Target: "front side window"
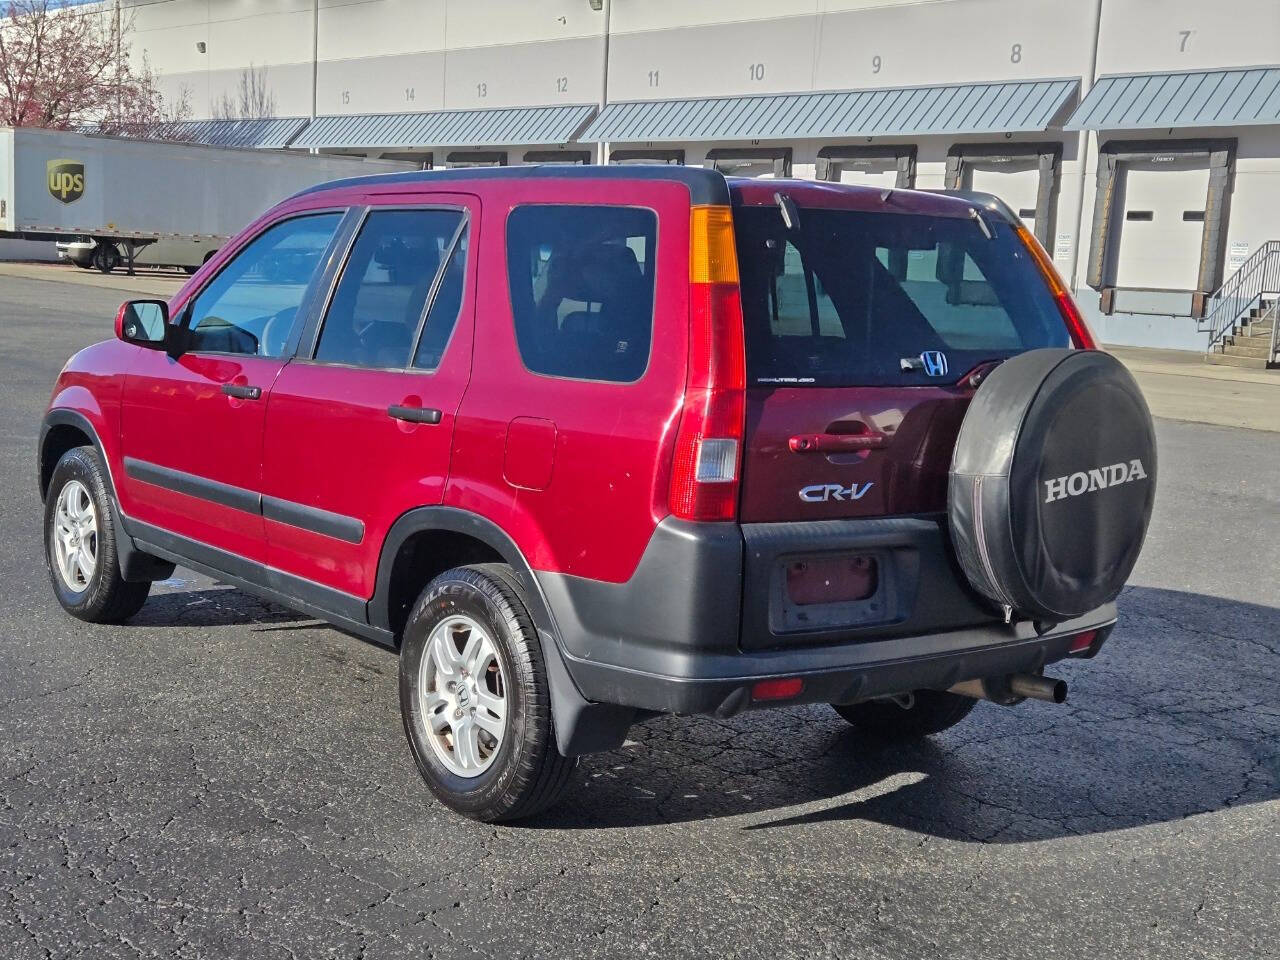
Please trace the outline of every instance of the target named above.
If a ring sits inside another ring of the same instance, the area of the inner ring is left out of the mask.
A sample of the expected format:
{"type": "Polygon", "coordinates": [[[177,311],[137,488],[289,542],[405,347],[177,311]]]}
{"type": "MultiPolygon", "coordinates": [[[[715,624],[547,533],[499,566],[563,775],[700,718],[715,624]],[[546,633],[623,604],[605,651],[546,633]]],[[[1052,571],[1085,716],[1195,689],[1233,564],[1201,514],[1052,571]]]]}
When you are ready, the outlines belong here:
{"type": "Polygon", "coordinates": [[[422,340],[430,345],[425,353],[419,348],[416,366],[432,370],[437,365],[454,326],[460,305],[465,251],[455,249],[463,214],[456,210],[375,210],[369,214],[356,240],[326,314],[315,353],[315,360],[373,368],[406,369],[434,288],[436,296],[422,340]]]}
{"type": "Polygon", "coordinates": [[[556,377],[625,383],[637,381],[647,368],[652,335],[657,218],[652,210],[615,206],[563,205],[533,205],[515,208],[507,222],[507,251],[511,298],[517,343],[524,365],[531,371],[556,377]]]}
{"type": "Polygon", "coordinates": [[[298,311],[340,221],[339,212],[296,217],[271,226],[247,244],[215,278],[192,301],[189,308],[190,349],[196,352],[213,352],[278,357],[284,354],[298,311]]]}

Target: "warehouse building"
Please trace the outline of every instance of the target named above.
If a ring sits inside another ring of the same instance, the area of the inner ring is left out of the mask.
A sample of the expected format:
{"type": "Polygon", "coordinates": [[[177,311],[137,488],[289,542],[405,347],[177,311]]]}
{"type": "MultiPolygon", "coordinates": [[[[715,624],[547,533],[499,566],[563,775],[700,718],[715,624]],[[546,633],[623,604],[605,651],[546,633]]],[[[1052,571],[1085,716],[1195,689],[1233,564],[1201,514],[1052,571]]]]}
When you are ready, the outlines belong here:
{"type": "Polygon", "coordinates": [[[269,116],[201,124],[199,138],[245,146],[317,150],[403,158],[435,166],[567,162],[708,164],[737,175],[807,177],[899,187],[974,189],[998,194],[1042,241],[1106,342],[1206,349],[1224,315],[1213,295],[1230,276],[1242,292],[1280,236],[1280,5],[1273,0],[1233,0],[1229,12],[1200,0],[804,0],[538,0],[135,0],[122,0],[134,13],[135,37],[172,95],[185,92],[197,117],[210,116],[247,81],[266,89],[269,116]]]}

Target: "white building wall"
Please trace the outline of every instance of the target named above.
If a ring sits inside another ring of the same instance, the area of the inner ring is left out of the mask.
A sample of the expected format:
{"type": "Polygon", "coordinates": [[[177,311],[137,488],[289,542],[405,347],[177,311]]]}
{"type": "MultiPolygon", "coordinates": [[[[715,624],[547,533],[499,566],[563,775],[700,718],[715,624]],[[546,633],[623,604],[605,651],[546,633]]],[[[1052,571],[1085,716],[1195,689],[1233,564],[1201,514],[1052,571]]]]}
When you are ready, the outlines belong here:
{"type": "MultiPolygon", "coordinates": [[[[1280,64],[1280,3],[1275,0],[1076,0],[605,0],[608,10],[594,11],[586,0],[320,0],[317,20],[309,0],[123,0],[134,9],[137,49],[144,49],[169,90],[187,89],[195,117],[206,116],[223,93],[233,94],[246,67],[264,68],[280,115],[308,115],[314,102],[320,114],[392,112],[701,97],[1050,78],[1079,78],[1088,87],[1096,52],[1098,75],[1280,64]]],[[[1280,126],[1217,130],[1107,131],[1082,137],[1059,130],[1007,136],[1008,142],[1060,142],[1063,149],[1051,254],[1108,337],[1187,345],[1198,343],[1195,320],[1161,314],[1097,317],[1098,296],[1085,286],[1100,141],[1235,137],[1239,142],[1228,241],[1227,271],[1264,241],[1280,235],[1280,126]]],[[[1006,140],[999,137],[917,137],[917,187],[944,187],[946,154],[955,143],[1006,140]]],[[[794,174],[814,177],[818,149],[843,141],[792,141],[794,174]]],[[[718,143],[614,144],[614,148],[681,148],[695,165],[714,147],[778,144],[718,143]]],[[[510,161],[518,162],[525,148],[513,148],[510,161]]]]}
{"type": "Polygon", "coordinates": [[[1187,70],[1207,70],[1233,66],[1273,65],[1280,62],[1280,3],[1271,0],[1104,0],[1098,49],[1099,75],[1187,70]]]}
{"type": "Polygon", "coordinates": [[[724,0],[691,3],[678,0],[615,0],[611,22],[609,97],[615,101],[868,88],[1080,76],[1092,43],[1092,26],[1087,15],[1064,17],[1062,0],[939,0],[927,4],[905,0],[834,0],[800,3],[724,0]]]}
{"type": "Polygon", "coordinates": [[[312,110],[313,45],[316,52],[316,111],[321,114],[374,113],[598,102],[603,74],[603,14],[592,11],[585,0],[540,0],[536,3],[487,0],[321,0],[317,19],[311,0],[166,0],[133,4],[136,50],[145,50],[169,98],[187,90],[194,118],[208,117],[224,93],[233,97],[246,68],[264,70],[279,116],[307,116],[312,110]]]}

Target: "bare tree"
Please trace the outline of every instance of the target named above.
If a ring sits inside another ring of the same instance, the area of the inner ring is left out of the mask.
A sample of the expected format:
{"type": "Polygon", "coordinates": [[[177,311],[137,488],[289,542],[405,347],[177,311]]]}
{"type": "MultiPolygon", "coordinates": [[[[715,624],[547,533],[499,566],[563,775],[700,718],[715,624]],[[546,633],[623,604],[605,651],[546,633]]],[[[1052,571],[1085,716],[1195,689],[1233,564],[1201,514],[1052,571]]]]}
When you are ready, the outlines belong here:
{"type": "Polygon", "coordinates": [[[225,92],[213,106],[211,112],[214,119],[253,119],[274,117],[276,110],[276,99],[267,82],[267,66],[256,67],[251,63],[249,67],[242,70],[239,80],[238,88],[234,97],[225,92]]]}
{"type": "Polygon", "coordinates": [[[0,125],[72,129],[91,126],[104,133],[140,135],[161,126],[171,126],[189,116],[190,108],[185,93],[169,104],[162,95],[146,55],[130,56],[133,19],[116,5],[73,6],[68,0],[10,0],[0,19],[0,125]]]}

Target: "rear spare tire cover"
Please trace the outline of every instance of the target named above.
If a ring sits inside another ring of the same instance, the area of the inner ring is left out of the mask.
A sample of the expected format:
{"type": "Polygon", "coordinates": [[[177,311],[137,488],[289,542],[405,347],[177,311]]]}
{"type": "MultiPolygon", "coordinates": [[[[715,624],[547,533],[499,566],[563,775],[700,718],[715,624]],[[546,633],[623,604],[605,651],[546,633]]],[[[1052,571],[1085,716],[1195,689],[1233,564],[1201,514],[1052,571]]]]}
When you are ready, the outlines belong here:
{"type": "Polygon", "coordinates": [[[1012,358],[998,366],[978,388],[959,431],[949,478],[948,513],[957,559],[975,590],[1026,618],[1058,622],[1079,616],[1117,597],[1141,550],[1155,498],[1156,448],[1150,412],[1134,379],[1119,361],[1102,351],[1041,348],[1012,358]]]}

